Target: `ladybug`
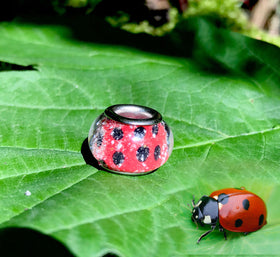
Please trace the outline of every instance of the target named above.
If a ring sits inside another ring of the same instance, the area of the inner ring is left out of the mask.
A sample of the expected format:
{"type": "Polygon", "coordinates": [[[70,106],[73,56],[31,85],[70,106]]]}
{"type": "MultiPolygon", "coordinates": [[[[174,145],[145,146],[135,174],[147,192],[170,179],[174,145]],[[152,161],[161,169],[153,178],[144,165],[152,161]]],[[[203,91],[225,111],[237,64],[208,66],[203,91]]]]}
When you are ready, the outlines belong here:
{"type": "Polygon", "coordinates": [[[246,235],[249,232],[257,231],[266,224],[267,212],[265,203],[259,196],[242,188],[228,188],[215,191],[208,196],[202,196],[196,204],[194,198],[192,201],[192,221],[202,226],[206,225],[210,225],[212,228],[200,236],[197,242],[198,243],[218,226],[220,231],[224,233],[224,238],[227,239],[225,230],[236,232],[242,232],[246,235]]]}

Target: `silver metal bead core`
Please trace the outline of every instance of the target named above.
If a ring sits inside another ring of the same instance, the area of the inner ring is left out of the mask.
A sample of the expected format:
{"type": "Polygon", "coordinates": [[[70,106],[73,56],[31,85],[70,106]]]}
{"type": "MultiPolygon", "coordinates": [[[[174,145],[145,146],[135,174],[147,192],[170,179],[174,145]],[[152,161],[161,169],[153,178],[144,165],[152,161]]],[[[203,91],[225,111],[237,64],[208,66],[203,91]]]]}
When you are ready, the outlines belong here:
{"type": "Polygon", "coordinates": [[[136,105],[128,104],[121,104],[117,105],[114,105],[107,108],[104,113],[108,118],[125,124],[134,125],[153,125],[158,123],[162,121],[162,117],[160,113],[153,109],[145,106],[136,105]]]}

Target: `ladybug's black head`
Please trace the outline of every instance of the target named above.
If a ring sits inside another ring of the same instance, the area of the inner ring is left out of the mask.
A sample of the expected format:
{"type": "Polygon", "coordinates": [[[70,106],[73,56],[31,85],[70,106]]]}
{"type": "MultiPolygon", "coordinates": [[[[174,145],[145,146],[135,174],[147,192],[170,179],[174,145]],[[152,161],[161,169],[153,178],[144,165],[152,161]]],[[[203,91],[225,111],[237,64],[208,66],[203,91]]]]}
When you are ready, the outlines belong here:
{"type": "Polygon", "coordinates": [[[198,201],[196,205],[193,199],[192,203],[193,207],[192,214],[192,220],[197,223],[201,225],[207,224],[210,225],[214,225],[217,223],[218,219],[218,202],[214,199],[210,197],[206,196],[204,196],[198,201]]]}

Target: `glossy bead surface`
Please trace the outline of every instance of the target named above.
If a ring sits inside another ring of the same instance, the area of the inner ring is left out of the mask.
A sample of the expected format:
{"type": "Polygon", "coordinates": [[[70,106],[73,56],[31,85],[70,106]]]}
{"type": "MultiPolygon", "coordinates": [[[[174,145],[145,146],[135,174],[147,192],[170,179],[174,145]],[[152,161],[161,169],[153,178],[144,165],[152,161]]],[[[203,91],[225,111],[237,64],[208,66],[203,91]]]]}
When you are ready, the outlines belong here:
{"type": "Polygon", "coordinates": [[[147,107],[135,105],[115,105],[107,108],[104,113],[100,115],[92,125],[88,137],[90,149],[94,157],[103,168],[113,172],[134,175],[148,173],[155,170],[165,163],[171,154],[173,146],[173,135],[167,124],[163,121],[161,115],[156,111],[147,107]]]}

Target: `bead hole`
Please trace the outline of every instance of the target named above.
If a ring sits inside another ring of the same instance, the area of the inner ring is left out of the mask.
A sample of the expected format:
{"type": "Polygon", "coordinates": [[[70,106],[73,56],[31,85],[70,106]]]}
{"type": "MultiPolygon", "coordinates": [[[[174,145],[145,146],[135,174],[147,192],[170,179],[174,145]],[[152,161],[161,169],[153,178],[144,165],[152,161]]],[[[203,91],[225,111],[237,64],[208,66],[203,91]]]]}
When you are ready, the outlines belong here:
{"type": "Polygon", "coordinates": [[[135,105],[124,104],[120,104],[118,105],[114,105],[107,108],[104,113],[109,118],[113,120],[127,124],[134,125],[153,125],[158,123],[162,121],[162,116],[155,110],[151,108],[143,106],[135,105]]]}
{"type": "Polygon", "coordinates": [[[126,118],[135,119],[147,119],[152,118],[152,115],[151,115],[147,113],[139,113],[123,112],[119,112],[121,113],[116,113],[119,115],[126,118]]]}
{"type": "Polygon", "coordinates": [[[150,119],[154,116],[152,114],[138,107],[134,108],[134,106],[130,106],[129,108],[125,107],[119,108],[117,108],[113,111],[118,115],[126,118],[133,119],[150,119]]]}

